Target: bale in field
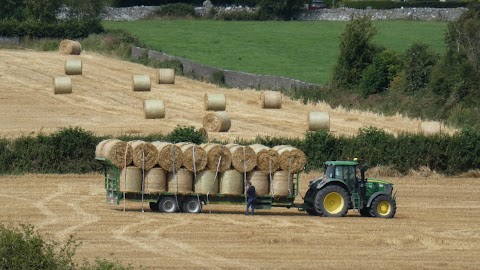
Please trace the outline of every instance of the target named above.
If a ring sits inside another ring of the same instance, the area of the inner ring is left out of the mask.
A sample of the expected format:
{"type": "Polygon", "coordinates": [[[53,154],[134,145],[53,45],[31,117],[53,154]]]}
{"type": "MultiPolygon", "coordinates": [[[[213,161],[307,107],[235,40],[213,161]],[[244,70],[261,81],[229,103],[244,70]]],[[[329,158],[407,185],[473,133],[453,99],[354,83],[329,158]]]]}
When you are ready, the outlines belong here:
{"type": "Polygon", "coordinates": [[[281,92],[277,91],[263,91],[261,95],[261,108],[268,109],[280,109],[282,106],[282,96],[281,92]]]}
{"type": "Polygon", "coordinates": [[[220,193],[222,194],[233,195],[242,195],[244,192],[244,183],[242,174],[236,170],[228,170],[220,174],[219,187],[220,193]]]}
{"type": "Polygon", "coordinates": [[[277,151],[280,156],[280,168],[285,171],[292,173],[297,173],[303,170],[306,163],[306,157],[304,153],[300,150],[294,147],[286,145],[279,146],[275,146],[273,149],[277,151]]]}
{"type": "Polygon", "coordinates": [[[156,167],[150,169],[145,172],[144,187],[144,191],[147,193],[156,193],[163,192],[167,191],[166,172],[161,168],[156,167]]]}
{"type": "Polygon", "coordinates": [[[209,170],[204,170],[197,173],[196,178],[195,180],[194,178],[194,191],[195,193],[204,194],[214,194],[218,193],[219,189],[219,183],[215,178],[217,174],[213,171],[209,170]]]}
{"type": "Polygon", "coordinates": [[[279,159],[280,157],[277,151],[275,150],[260,144],[249,145],[255,151],[257,159],[257,162],[256,169],[265,172],[272,173],[279,169],[279,159]]]}
{"type": "Polygon", "coordinates": [[[313,131],[321,131],[319,130],[329,131],[330,129],[330,120],[329,113],[327,112],[309,112],[307,119],[307,123],[308,129],[306,130],[313,131]]]}
{"type": "Polygon", "coordinates": [[[76,41],[65,39],[60,42],[59,49],[60,53],[68,55],[80,55],[82,50],[81,44],[77,41],[76,41]]]}
{"type": "Polygon", "coordinates": [[[128,142],[132,146],[133,152],[133,164],[138,167],[143,169],[148,170],[152,168],[157,164],[158,160],[158,151],[156,147],[152,143],[146,142],[139,140],[135,141],[128,142]]]}
{"type": "Polygon", "coordinates": [[[65,62],[65,74],[68,75],[82,75],[82,67],[83,67],[81,59],[66,59],[65,62]]]}
{"type": "Polygon", "coordinates": [[[101,158],[105,158],[110,160],[115,167],[122,168],[128,166],[132,164],[133,158],[133,150],[131,146],[127,143],[120,140],[115,139],[111,139],[103,145],[101,152],[101,158]]]}
{"type": "Polygon", "coordinates": [[[203,122],[203,127],[207,130],[213,132],[226,132],[230,129],[231,125],[231,121],[229,116],[227,112],[213,112],[209,113],[204,117],[203,122]]]}
{"type": "Polygon", "coordinates": [[[293,183],[294,179],[292,174],[289,175],[287,172],[283,171],[277,171],[273,174],[272,181],[272,182],[270,194],[273,196],[287,196],[292,195],[293,191],[294,184],[293,183]]]}
{"type": "Polygon", "coordinates": [[[144,103],[144,107],[143,105],[145,117],[147,119],[158,119],[165,118],[165,109],[164,102],[161,100],[157,99],[155,100],[145,100],[144,103]]]}
{"type": "Polygon", "coordinates": [[[72,92],[72,85],[71,78],[67,76],[63,76],[59,77],[55,77],[53,81],[53,90],[54,94],[71,94],[72,92]]]}
{"type": "Polygon", "coordinates": [[[175,69],[161,68],[158,70],[158,77],[157,82],[160,84],[174,84],[175,82],[175,69]]]}
{"type": "Polygon", "coordinates": [[[254,169],[257,164],[257,157],[254,150],[248,146],[243,146],[235,144],[227,144],[226,147],[228,147],[232,155],[232,165],[234,169],[240,172],[248,172],[254,169]]]}
{"type": "Polygon", "coordinates": [[[228,147],[219,144],[210,143],[206,144],[199,145],[206,151],[207,157],[207,168],[212,171],[216,171],[223,172],[231,168],[232,155],[228,147]]]}
{"type": "Polygon", "coordinates": [[[157,148],[158,154],[157,161],[161,168],[168,172],[175,170],[179,170],[182,165],[183,157],[182,151],[180,147],[168,142],[161,142],[157,141],[151,143],[157,148]]]}
{"type": "Polygon", "coordinates": [[[169,192],[180,193],[191,193],[193,189],[193,173],[190,171],[184,168],[180,168],[178,171],[174,172],[169,172],[167,175],[167,180],[168,190],[169,192]]]}
{"type": "Polygon", "coordinates": [[[201,147],[195,144],[191,143],[179,143],[175,145],[178,145],[182,151],[182,163],[185,168],[192,172],[197,172],[202,170],[206,167],[207,161],[207,155],[205,150],[201,147]]]}
{"type": "Polygon", "coordinates": [[[120,184],[120,191],[125,192],[133,192],[138,193],[142,191],[142,173],[140,168],[133,166],[129,166],[125,168],[120,170],[120,176],[119,180],[120,184]]]}
{"type": "Polygon", "coordinates": [[[207,111],[225,111],[226,107],[226,98],[224,94],[212,94],[208,93],[204,95],[204,109],[207,111]]]}
{"type": "Polygon", "coordinates": [[[430,121],[428,122],[421,122],[419,126],[419,129],[420,133],[427,135],[433,135],[438,134],[442,132],[442,123],[437,121],[430,121]]]}
{"type": "Polygon", "coordinates": [[[133,75],[132,78],[132,87],[133,91],[150,91],[151,89],[151,83],[150,76],[148,75],[133,75]]]}
{"type": "Polygon", "coordinates": [[[259,171],[252,171],[248,173],[247,174],[247,181],[250,181],[255,188],[256,194],[256,195],[260,196],[264,196],[269,194],[269,174],[265,172],[259,171]]]}

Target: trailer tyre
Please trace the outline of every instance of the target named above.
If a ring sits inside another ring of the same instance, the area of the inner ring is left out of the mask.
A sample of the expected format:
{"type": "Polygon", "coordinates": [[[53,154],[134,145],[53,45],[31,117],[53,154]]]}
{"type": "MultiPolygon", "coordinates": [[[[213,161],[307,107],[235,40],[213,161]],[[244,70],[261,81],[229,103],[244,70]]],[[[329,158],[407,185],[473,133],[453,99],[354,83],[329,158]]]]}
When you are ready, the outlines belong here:
{"type": "Polygon", "coordinates": [[[323,188],[319,190],[315,196],[315,209],[317,213],[321,216],[330,217],[341,217],[345,216],[349,208],[349,204],[348,195],[344,188],[336,185],[331,185],[323,188]]]}
{"type": "Polygon", "coordinates": [[[373,199],[373,200],[370,207],[370,212],[371,216],[375,217],[384,218],[393,218],[396,212],[396,202],[388,195],[380,195],[373,199]]]}
{"type": "Polygon", "coordinates": [[[202,206],[201,202],[198,198],[192,197],[188,197],[183,203],[182,208],[183,212],[188,213],[197,213],[201,212],[202,206]]]}
{"type": "Polygon", "coordinates": [[[178,204],[176,199],[174,198],[176,197],[168,196],[166,197],[164,197],[159,200],[158,207],[160,212],[169,213],[174,213],[178,211],[178,204]]]}

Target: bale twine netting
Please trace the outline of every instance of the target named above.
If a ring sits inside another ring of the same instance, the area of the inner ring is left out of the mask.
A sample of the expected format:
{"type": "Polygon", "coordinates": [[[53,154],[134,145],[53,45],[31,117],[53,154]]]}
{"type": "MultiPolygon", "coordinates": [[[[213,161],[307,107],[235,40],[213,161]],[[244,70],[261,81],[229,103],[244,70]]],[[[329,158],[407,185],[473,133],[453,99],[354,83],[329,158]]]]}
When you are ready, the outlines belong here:
{"type": "Polygon", "coordinates": [[[275,146],[273,149],[277,151],[280,156],[280,168],[285,171],[292,173],[297,173],[303,170],[306,163],[306,157],[304,153],[300,150],[296,148],[291,146],[282,145],[280,146],[275,146]]]}
{"type": "Polygon", "coordinates": [[[330,129],[330,120],[329,113],[327,112],[309,112],[307,119],[308,130],[311,131],[321,131],[321,130],[325,131],[329,131],[330,129]]]}
{"type": "Polygon", "coordinates": [[[433,135],[438,134],[442,132],[442,123],[437,121],[430,121],[428,122],[421,122],[419,128],[419,129],[422,134],[429,135],[433,135]]]}
{"type": "Polygon", "coordinates": [[[166,172],[161,168],[155,167],[145,171],[144,187],[144,191],[147,193],[156,193],[163,192],[167,191],[166,172]]]}
{"type": "Polygon", "coordinates": [[[208,93],[204,95],[204,109],[207,111],[225,111],[226,107],[226,98],[224,94],[212,94],[208,93]]]}
{"type": "Polygon", "coordinates": [[[227,112],[222,111],[220,112],[213,112],[207,113],[203,119],[203,126],[207,131],[214,132],[226,132],[230,129],[231,125],[231,121],[230,117],[227,112]]]}
{"type": "Polygon", "coordinates": [[[272,181],[272,182],[270,194],[273,196],[286,196],[293,195],[293,189],[294,185],[293,180],[293,174],[290,174],[290,177],[287,172],[283,171],[277,171],[273,174],[272,181]]]}
{"type": "Polygon", "coordinates": [[[209,144],[205,144],[199,145],[206,151],[207,157],[207,164],[206,166],[209,170],[223,172],[231,168],[232,156],[229,148],[219,144],[211,143],[207,143],[209,144]]]}
{"type": "Polygon", "coordinates": [[[138,167],[147,170],[153,168],[158,162],[158,151],[156,147],[152,143],[146,142],[139,140],[135,141],[128,142],[132,146],[133,152],[133,164],[138,167]]]}
{"type": "Polygon", "coordinates": [[[243,146],[235,144],[227,144],[226,147],[228,147],[232,155],[232,167],[236,170],[240,172],[248,172],[252,170],[256,167],[257,163],[257,157],[255,151],[251,147],[247,146],[243,146]]]}
{"type": "Polygon", "coordinates": [[[274,172],[279,169],[279,155],[277,151],[266,146],[259,144],[250,145],[250,147],[255,151],[257,159],[257,162],[256,169],[265,172],[273,173],[274,172]]]}
{"type": "Polygon", "coordinates": [[[125,192],[133,192],[138,193],[142,191],[142,171],[140,168],[133,166],[129,166],[120,170],[120,191],[125,192]]]}
{"type": "Polygon", "coordinates": [[[66,59],[65,62],[65,74],[68,75],[82,75],[82,67],[83,67],[81,59],[66,59]]]}
{"type": "Polygon", "coordinates": [[[145,99],[143,108],[144,108],[145,119],[160,119],[165,118],[165,106],[163,101],[158,99],[154,99],[156,100],[146,100],[145,99]]]}
{"type": "Polygon", "coordinates": [[[158,153],[157,160],[161,168],[168,172],[175,170],[179,170],[182,165],[183,159],[182,149],[178,146],[168,142],[161,142],[157,141],[152,143],[157,149],[158,153]]]}
{"type": "Polygon", "coordinates": [[[150,76],[148,75],[133,75],[132,78],[132,87],[133,91],[150,91],[151,89],[151,83],[150,76]]]}
{"type": "Polygon", "coordinates": [[[220,174],[219,185],[219,190],[221,194],[232,195],[242,195],[244,192],[244,182],[242,173],[241,173],[236,170],[228,170],[220,174]]]}
{"type": "Polygon", "coordinates": [[[219,181],[218,179],[220,175],[217,175],[215,171],[208,170],[204,170],[196,174],[196,178],[194,180],[194,192],[202,194],[214,194],[218,193],[219,189],[219,181]],[[217,176],[217,180],[215,177],[217,176]]]}
{"type": "Polygon", "coordinates": [[[158,77],[157,82],[160,84],[174,84],[175,82],[175,69],[161,68],[158,70],[158,77]]]}
{"type": "Polygon", "coordinates": [[[261,107],[265,109],[280,109],[282,106],[282,96],[281,92],[277,91],[263,91],[261,95],[261,107]]]}
{"type": "Polygon", "coordinates": [[[76,41],[65,39],[60,42],[59,49],[60,53],[68,55],[80,55],[82,50],[81,44],[77,41],[76,41]]]}
{"type": "Polygon", "coordinates": [[[206,168],[207,160],[207,155],[205,150],[201,147],[195,144],[191,143],[179,143],[180,148],[182,151],[182,163],[185,168],[192,172],[196,172],[201,171],[206,168]]]}
{"type": "Polygon", "coordinates": [[[191,193],[193,189],[193,173],[190,171],[184,168],[180,168],[179,170],[174,173],[175,172],[169,172],[167,175],[167,184],[168,188],[167,188],[169,192],[180,193],[191,193]]]}
{"type": "Polygon", "coordinates": [[[105,143],[102,148],[100,157],[105,158],[110,160],[115,167],[122,168],[131,165],[133,160],[133,150],[131,145],[126,142],[116,139],[112,139],[105,143]]]}
{"type": "Polygon", "coordinates": [[[269,180],[269,174],[265,172],[259,171],[252,171],[248,173],[247,174],[247,181],[250,181],[255,188],[256,194],[258,196],[264,196],[269,194],[269,185],[270,181],[269,180]]]}
{"type": "Polygon", "coordinates": [[[72,92],[72,85],[71,78],[67,76],[63,76],[59,77],[55,77],[53,81],[53,90],[54,94],[71,94],[72,92]]]}

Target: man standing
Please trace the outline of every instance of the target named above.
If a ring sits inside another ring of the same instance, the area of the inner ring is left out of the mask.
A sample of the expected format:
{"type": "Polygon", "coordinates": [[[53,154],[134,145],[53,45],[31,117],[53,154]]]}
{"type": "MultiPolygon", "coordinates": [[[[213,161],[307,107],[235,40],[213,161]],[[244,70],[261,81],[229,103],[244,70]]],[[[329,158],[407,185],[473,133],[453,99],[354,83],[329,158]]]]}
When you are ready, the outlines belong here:
{"type": "Polygon", "coordinates": [[[246,214],[244,215],[248,215],[249,207],[251,207],[251,211],[253,216],[254,214],[256,199],[256,193],[255,188],[251,183],[249,180],[247,183],[246,189],[247,203],[246,210],[246,214]]]}

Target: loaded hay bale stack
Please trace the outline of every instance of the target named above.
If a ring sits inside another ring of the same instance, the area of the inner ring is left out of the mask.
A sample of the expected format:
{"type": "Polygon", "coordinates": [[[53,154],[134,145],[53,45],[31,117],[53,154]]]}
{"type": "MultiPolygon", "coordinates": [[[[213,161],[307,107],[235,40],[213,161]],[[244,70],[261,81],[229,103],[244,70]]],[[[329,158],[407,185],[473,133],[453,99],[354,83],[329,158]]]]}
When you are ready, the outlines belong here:
{"type": "Polygon", "coordinates": [[[140,193],[142,190],[142,172],[140,168],[133,166],[129,166],[120,170],[120,191],[125,192],[129,192],[140,193]]]}
{"type": "Polygon", "coordinates": [[[160,84],[174,84],[175,82],[175,69],[161,68],[158,70],[158,75],[157,82],[160,84]]]}
{"type": "Polygon", "coordinates": [[[240,172],[248,172],[253,170],[257,164],[257,157],[255,151],[251,147],[247,146],[243,146],[235,144],[227,144],[226,147],[228,147],[232,155],[232,167],[236,170],[240,172]]]}
{"type": "Polygon", "coordinates": [[[59,49],[60,53],[68,55],[80,55],[82,50],[81,44],[77,41],[76,41],[65,39],[60,42],[59,49]]]}
{"type": "Polygon", "coordinates": [[[126,167],[132,164],[133,158],[133,150],[131,146],[126,142],[116,139],[111,139],[104,143],[101,149],[101,155],[98,157],[109,159],[112,163],[112,164],[118,168],[126,167]]]}
{"type": "Polygon", "coordinates": [[[244,183],[242,173],[236,170],[228,170],[220,174],[219,186],[219,190],[221,194],[232,195],[242,195],[244,192],[244,183]]]}
{"type": "Polygon", "coordinates": [[[158,119],[165,118],[165,106],[163,101],[158,99],[154,99],[156,100],[146,100],[145,99],[143,108],[144,108],[145,119],[158,119]]]}
{"type": "Polygon", "coordinates": [[[308,126],[307,130],[310,131],[322,131],[320,130],[326,131],[330,131],[330,120],[329,113],[327,112],[309,112],[307,118],[307,126],[308,126]]]}
{"type": "Polygon", "coordinates": [[[227,112],[222,111],[220,112],[213,112],[207,113],[203,119],[203,126],[207,131],[214,132],[227,132],[231,127],[231,120],[227,112]]]}
{"type": "Polygon", "coordinates": [[[429,121],[427,122],[421,122],[419,125],[419,130],[421,134],[428,135],[434,135],[442,133],[443,127],[442,123],[437,121],[429,121]]]}
{"type": "Polygon", "coordinates": [[[55,77],[53,80],[53,90],[54,94],[71,94],[72,92],[72,85],[71,78],[67,76],[62,76],[58,77],[55,77]]]}
{"type": "Polygon", "coordinates": [[[193,173],[185,168],[180,168],[178,171],[174,172],[169,172],[167,175],[167,188],[168,192],[181,193],[191,193],[193,190],[193,173]]]}
{"type": "Polygon", "coordinates": [[[178,145],[182,151],[182,163],[185,168],[192,172],[197,172],[202,171],[206,167],[207,161],[207,155],[205,150],[201,147],[193,143],[179,143],[175,145],[178,145]]]}
{"type": "Polygon", "coordinates": [[[257,163],[256,168],[258,170],[269,173],[272,173],[278,170],[279,166],[279,159],[280,157],[277,151],[273,149],[263,145],[259,144],[250,145],[250,147],[255,151],[257,159],[257,163]]]}
{"type": "Polygon", "coordinates": [[[270,194],[273,196],[287,196],[292,195],[294,186],[293,179],[294,181],[293,174],[288,174],[287,172],[283,171],[277,171],[273,174],[270,194]]]}
{"type": "Polygon", "coordinates": [[[183,157],[182,151],[179,146],[173,144],[168,142],[163,142],[157,141],[151,143],[156,147],[158,152],[157,161],[161,168],[168,172],[175,170],[179,170],[182,165],[183,157]]]}
{"type": "Polygon", "coordinates": [[[132,75],[132,87],[133,91],[150,91],[151,89],[151,83],[150,76],[148,75],[132,75]]]}
{"type": "Polygon", "coordinates": [[[82,75],[82,66],[83,68],[82,60],[80,59],[66,59],[65,62],[65,74],[68,75],[82,75]]]}
{"type": "Polygon", "coordinates": [[[97,144],[95,151],[95,157],[100,157],[101,159],[102,155],[102,150],[104,146],[107,142],[111,140],[112,139],[106,139],[104,140],[103,140],[97,144]]]}
{"type": "Polygon", "coordinates": [[[226,98],[224,94],[212,94],[208,93],[204,95],[204,109],[207,111],[225,111],[226,107],[226,98]]]}
{"type": "Polygon", "coordinates": [[[260,98],[261,100],[261,108],[268,109],[280,109],[282,106],[282,96],[281,92],[277,91],[263,91],[260,98]]]}
{"type": "Polygon", "coordinates": [[[217,182],[216,176],[217,176],[216,172],[209,170],[203,170],[196,174],[196,178],[194,180],[194,191],[195,193],[204,194],[214,194],[218,193],[219,189],[219,182],[217,182]]]}
{"type": "Polygon", "coordinates": [[[306,163],[306,157],[304,153],[300,150],[294,147],[287,145],[281,145],[279,146],[275,146],[273,149],[277,151],[280,156],[280,166],[281,170],[286,171],[292,173],[297,173],[303,170],[306,163]]]}
{"type": "Polygon", "coordinates": [[[199,145],[206,151],[207,157],[207,168],[212,171],[216,171],[223,172],[231,168],[232,159],[232,155],[228,147],[220,144],[210,143],[199,145]]]}
{"type": "Polygon", "coordinates": [[[133,164],[136,166],[145,170],[148,170],[154,167],[158,162],[158,151],[156,147],[152,143],[146,142],[139,140],[134,141],[129,142],[133,150],[133,164]]]}
{"type": "Polygon", "coordinates": [[[251,182],[253,186],[255,186],[256,195],[260,196],[264,196],[269,194],[269,174],[265,172],[261,171],[252,171],[248,173],[247,174],[247,181],[251,182]]]}
{"type": "Polygon", "coordinates": [[[155,167],[150,169],[145,172],[144,187],[144,191],[147,193],[158,193],[167,191],[166,172],[161,168],[155,167]]]}

